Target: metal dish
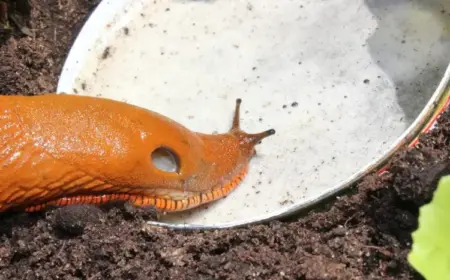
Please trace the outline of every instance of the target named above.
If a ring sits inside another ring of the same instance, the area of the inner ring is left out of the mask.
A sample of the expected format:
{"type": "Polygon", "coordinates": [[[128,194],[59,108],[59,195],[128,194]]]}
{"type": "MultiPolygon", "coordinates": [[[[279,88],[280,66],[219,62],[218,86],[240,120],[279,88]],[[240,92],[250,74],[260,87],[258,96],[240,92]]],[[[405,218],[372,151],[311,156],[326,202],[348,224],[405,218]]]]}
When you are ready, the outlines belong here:
{"type": "Polygon", "coordinates": [[[235,97],[243,98],[242,128],[250,132],[275,127],[278,133],[257,148],[259,156],[252,161],[249,176],[228,198],[187,213],[164,216],[162,221],[152,224],[185,229],[233,227],[282,218],[314,205],[342,191],[366,174],[381,169],[388,158],[401,147],[412,143],[419,133],[435,120],[437,112],[446,105],[450,75],[448,65],[450,54],[450,17],[440,11],[450,10],[448,1],[386,1],[336,0],[331,2],[271,0],[247,1],[108,1],[104,0],[88,20],[69,54],[59,81],[58,92],[88,95],[98,95],[135,104],[163,114],[196,131],[207,133],[228,130],[235,97]]]}

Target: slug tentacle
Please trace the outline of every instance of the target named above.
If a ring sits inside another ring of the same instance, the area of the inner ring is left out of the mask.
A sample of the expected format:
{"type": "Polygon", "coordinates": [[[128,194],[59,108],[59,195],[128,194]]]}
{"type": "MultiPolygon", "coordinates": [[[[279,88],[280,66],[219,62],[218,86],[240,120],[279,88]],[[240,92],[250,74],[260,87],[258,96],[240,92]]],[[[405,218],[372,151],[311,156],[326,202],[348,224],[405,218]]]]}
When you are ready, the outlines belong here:
{"type": "Polygon", "coordinates": [[[260,133],[250,134],[244,134],[244,136],[241,136],[244,143],[247,143],[253,145],[259,144],[261,141],[263,139],[267,137],[275,134],[275,130],[273,129],[271,129],[260,133]]]}
{"type": "Polygon", "coordinates": [[[236,136],[239,140],[239,144],[249,150],[251,154],[254,154],[254,146],[260,143],[263,139],[276,133],[275,129],[270,129],[263,132],[253,134],[244,132],[240,127],[240,110],[242,99],[238,98],[236,101],[234,116],[232,124],[232,127],[229,132],[236,136]]]}
{"type": "Polygon", "coordinates": [[[240,106],[242,102],[242,99],[238,98],[237,100],[236,98],[236,102],[234,116],[232,124],[232,127],[230,131],[236,130],[240,130],[240,106]]]}
{"type": "Polygon", "coordinates": [[[251,143],[255,145],[257,144],[263,139],[267,137],[275,134],[277,132],[273,129],[270,129],[266,131],[258,133],[252,134],[246,133],[240,129],[240,109],[242,101],[239,97],[236,101],[235,110],[231,130],[230,128],[230,133],[241,134],[246,136],[240,136],[247,139],[247,141],[245,142],[251,143]]]}

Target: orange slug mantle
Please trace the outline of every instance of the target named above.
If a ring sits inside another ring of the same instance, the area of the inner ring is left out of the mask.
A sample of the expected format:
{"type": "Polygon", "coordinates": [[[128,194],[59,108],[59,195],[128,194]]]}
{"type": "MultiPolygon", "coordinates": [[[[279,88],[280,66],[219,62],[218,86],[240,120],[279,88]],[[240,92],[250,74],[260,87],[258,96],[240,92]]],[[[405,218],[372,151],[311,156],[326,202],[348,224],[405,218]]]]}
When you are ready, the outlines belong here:
{"type": "Polygon", "coordinates": [[[0,165],[0,211],[15,209],[30,211],[38,211],[50,205],[59,206],[80,203],[98,204],[116,200],[130,201],[138,206],[152,206],[159,210],[167,212],[186,210],[224,197],[236,187],[246,175],[249,162],[255,152],[254,147],[263,139],[275,133],[273,129],[255,134],[247,134],[239,128],[239,113],[241,100],[237,99],[232,128],[228,133],[212,135],[193,132],[172,120],[157,113],[125,103],[102,98],[61,94],[46,94],[35,96],[0,96],[0,136],[1,140],[0,165]],[[177,169],[173,171],[160,170],[153,164],[151,154],[159,148],[165,148],[176,157],[177,169]]]}

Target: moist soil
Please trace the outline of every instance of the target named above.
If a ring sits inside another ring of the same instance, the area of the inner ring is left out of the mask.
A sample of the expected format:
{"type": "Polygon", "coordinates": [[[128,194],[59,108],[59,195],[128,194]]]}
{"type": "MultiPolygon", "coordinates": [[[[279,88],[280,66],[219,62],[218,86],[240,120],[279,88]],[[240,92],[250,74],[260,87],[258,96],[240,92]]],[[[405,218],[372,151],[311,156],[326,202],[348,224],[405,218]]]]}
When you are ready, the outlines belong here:
{"type": "MultiPolygon", "coordinates": [[[[444,113],[441,117],[437,129],[421,137],[421,143],[413,150],[399,152],[391,161],[389,171],[381,176],[373,174],[367,176],[346,193],[328,202],[324,206],[289,220],[235,229],[184,232],[145,225],[145,221],[156,217],[152,211],[134,208],[127,204],[102,207],[86,206],[73,206],[32,214],[5,214],[0,217],[0,279],[346,279],[423,279],[408,264],[406,258],[411,246],[411,232],[416,230],[419,206],[430,201],[439,176],[450,173],[447,168],[450,148],[450,114],[444,113]]],[[[26,36],[16,25],[0,34],[0,93],[29,95],[55,91],[58,77],[71,44],[87,17],[100,0],[33,0],[27,24],[32,34],[26,36]]]]}

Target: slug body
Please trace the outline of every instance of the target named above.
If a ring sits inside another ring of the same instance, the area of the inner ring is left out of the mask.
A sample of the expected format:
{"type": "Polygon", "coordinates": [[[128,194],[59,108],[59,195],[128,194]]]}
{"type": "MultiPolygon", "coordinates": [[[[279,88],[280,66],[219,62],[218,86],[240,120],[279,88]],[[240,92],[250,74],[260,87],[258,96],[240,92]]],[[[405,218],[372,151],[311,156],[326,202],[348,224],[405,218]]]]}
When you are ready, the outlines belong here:
{"type": "Polygon", "coordinates": [[[232,128],[228,133],[212,135],[193,132],[172,120],[159,114],[139,107],[108,99],[62,94],[50,94],[29,97],[23,96],[0,96],[0,211],[11,209],[22,209],[28,211],[37,211],[49,206],[62,206],[70,204],[99,204],[115,200],[129,201],[138,206],[152,206],[164,212],[186,210],[224,197],[238,185],[246,174],[249,161],[255,152],[254,146],[264,138],[275,133],[273,129],[257,134],[247,134],[239,129],[239,112],[240,102],[238,98],[232,128]],[[164,150],[172,156],[176,164],[176,170],[164,170],[156,166],[152,157],[157,150],[164,150]]]}

